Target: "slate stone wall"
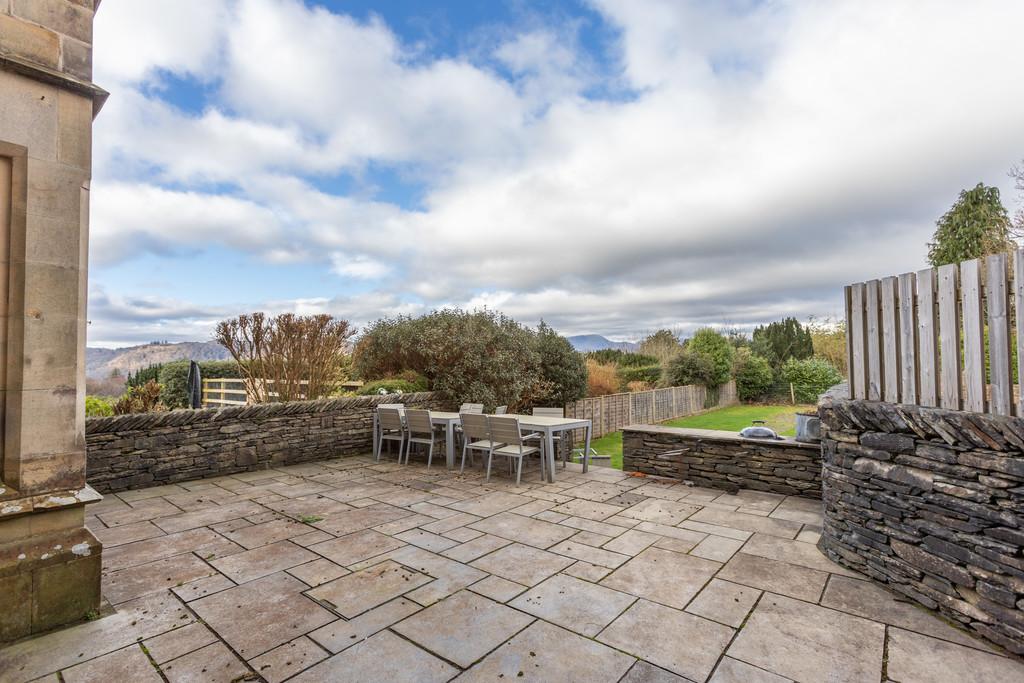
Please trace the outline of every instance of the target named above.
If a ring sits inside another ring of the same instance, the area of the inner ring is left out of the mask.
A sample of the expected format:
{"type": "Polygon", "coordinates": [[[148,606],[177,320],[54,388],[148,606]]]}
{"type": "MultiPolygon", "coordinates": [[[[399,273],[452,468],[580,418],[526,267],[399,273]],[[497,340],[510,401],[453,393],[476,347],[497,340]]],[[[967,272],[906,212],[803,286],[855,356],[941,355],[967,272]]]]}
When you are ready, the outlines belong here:
{"type": "Polygon", "coordinates": [[[398,402],[416,408],[439,409],[444,407],[432,392],[396,396],[369,396],[196,410],[177,410],[168,412],[88,419],[86,425],[88,483],[102,493],[112,492],[349,455],[371,453],[373,412],[378,404],[398,402]]]}
{"type": "Polygon", "coordinates": [[[1024,655],[1024,491],[1024,420],[915,406],[860,401],[826,395],[819,404],[822,426],[824,529],[819,546],[832,560],[868,575],[925,606],[938,611],[1013,652],[1024,655]]]}
{"type": "Polygon", "coordinates": [[[730,432],[642,425],[633,425],[623,429],[623,470],[691,481],[698,485],[734,492],[740,489],[749,489],[816,498],[821,497],[821,474],[820,447],[816,444],[801,443],[789,438],[773,441],[746,439],[730,432]]]}

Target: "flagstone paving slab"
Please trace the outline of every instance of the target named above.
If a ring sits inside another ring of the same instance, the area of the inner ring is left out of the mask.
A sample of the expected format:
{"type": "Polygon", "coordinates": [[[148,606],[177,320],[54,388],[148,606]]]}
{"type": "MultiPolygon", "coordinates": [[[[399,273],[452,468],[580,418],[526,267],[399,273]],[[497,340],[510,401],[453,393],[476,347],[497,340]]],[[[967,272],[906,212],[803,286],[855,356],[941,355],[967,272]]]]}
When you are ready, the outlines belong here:
{"type": "Polygon", "coordinates": [[[560,554],[593,564],[613,569],[620,566],[630,559],[628,555],[612,552],[608,550],[568,540],[551,547],[548,551],[560,554]]]}
{"type": "Polygon", "coordinates": [[[216,641],[218,637],[203,624],[197,622],[184,627],[155,637],[145,641],[144,644],[153,660],[159,664],[179,657],[199,649],[216,641]]]}
{"type": "Polygon", "coordinates": [[[146,594],[163,591],[199,579],[214,575],[218,572],[209,565],[192,554],[185,554],[156,561],[148,564],[135,566],[116,572],[105,574],[102,579],[102,595],[114,605],[146,594]]]}
{"type": "Polygon", "coordinates": [[[252,658],[282,644],[307,633],[335,619],[331,612],[301,594],[306,587],[301,581],[284,573],[277,573],[192,602],[190,606],[203,620],[212,629],[243,657],[252,658]]]}
{"type": "Polygon", "coordinates": [[[65,683],[93,683],[97,681],[132,681],[132,683],[160,683],[162,679],[140,647],[134,645],[67,669],[62,672],[65,683]]]}
{"type": "Polygon", "coordinates": [[[639,659],[621,680],[620,683],[687,683],[686,679],[639,659]]]}
{"type": "Polygon", "coordinates": [[[403,547],[406,543],[395,538],[371,529],[365,529],[356,532],[309,546],[309,550],[329,559],[338,565],[346,567],[371,558],[403,547]]]}
{"type": "Polygon", "coordinates": [[[781,561],[817,570],[857,578],[859,574],[833,563],[814,546],[799,541],[785,539],[763,534],[755,533],[743,546],[744,553],[781,561]]]}
{"type": "Polygon", "coordinates": [[[491,552],[510,544],[509,540],[487,534],[483,534],[467,542],[440,552],[444,556],[460,562],[470,562],[491,552]]]}
{"type": "Polygon", "coordinates": [[[313,588],[350,573],[348,570],[329,560],[323,558],[290,568],[286,571],[313,588]]]}
{"type": "Polygon", "coordinates": [[[603,645],[542,621],[536,621],[456,679],[463,682],[521,681],[525,683],[549,683],[555,681],[575,681],[591,683],[616,683],[634,662],[634,658],[603,645]]]}
{"type": "Polygon", "coordinates": [[[469,591],[461,591],[394,625],[391,629],[430,651],[465,669],[531,623],[534,618],[469,591]]]}
{"type": "Polygon", "coordinates": [[[783,538],[794,539],[799,532],[802,525],[797,522],[717,509],[706,507],[692,515],[689,521],[714,524],[720,526],[752,532],[766,534],[783,538]]]}
{"type": "Polygon", "coordinates": [[[222,591],[235,586],[236,584],[219,573],[215,575],[172,588],[172,592],[185,602],[189,602],[196,599],[222,591]]]}
{"type": "Polygon", "coordinates": [[[216,642],[201,649],[166,663],[160,667],[171,683],[233,683],[251,675],[251,670],[222,643],[216,642]]]}
{"type": "Polygon", "coordinates": [[[362,683],[441,683],[450,679],[458,673],[457,669],[389,631],[381,631],[375,635],[321,662],[290,680],[296,683],[325,683],[337,681],[358,681],[362,683]]]}
{"type": "Polygon", "coordinates": [[[504,547],[471,563],[471,566],[494,575],[528,586],[532,586],[573,564],[573,559],[521,544],[516,543],[504,547]]]}
{"type": "Polygon", "coordinates": [[[598,636],[598,640],[693,681],[705,681],[733,636],[733,629],[690,614],[644,600],[638,600],[598,636]]]}
{"type": "Polygon", "coordinates": [[[509,603],[511,606],[588,637],[596,635],[637,599],[633,596],[573,577],[558,574],[531,588],[509,603]]]}
{"type": "Polygon", "coordinates": [[[522,585],[502,578],[497,576],[492,575],[471,585],[468,589],[498,602],[506,603],[528,588],[522,585]]]}
{"type": "Polygon", "coordinates": [[[551,509],[554,513],[560,513],[592,520],[597,521],[601,521],[613,516],[622,512],[623,508],[618,506],[582,499],[575,499],[551,509]]]}
{"type": "Polygon", "coordinates": [[[937,681],[1024,681],[1024,666],[1014,660],[896,628],[891,628],[889,635],[888,660],[888,674],[890,679],[904,683],[931,683],[937,681]]]}
{"type": "Polygon", "coordinates": [[[288,519],[280,519],[260,524],[253,524],[234,530],[221,533],[231,540],[248,549],[252,549],[261,546],[267,545],[309,533],[312,529],[307,525],[288,519]]]}
{"type": "Polygon", "coordinates": [[[646,548],[655,543],[662,537],[654,533],[651,533],[635,528],[626,531],[617,537],[606,542],[602,547],[607,550],[618,553],[634,556],[646,548]]]}
{"type": "Polygon", "coordinates": [[[673,526],[683,521],[700,510],[700,506],[662,499],[647,499],[621,512],[624,516],[638,520],[663,524],[673,526]]]}
{"type": "Polygon", "coordinates": [[[787,563],[739,552],[718,572],[717,578],[811,602],[818,602],[829,576],[827,573],[787,563]]]}
{"type": "Polygon", "coordinates": [[[339,619],[311,632],[308,636],[332,653],[336,653],[365,640],[376,633],[421,610],[421,605],[404,598],[398,598],[349,620],[339,619]]]}
{"type": "Polygon", "coordinates": [[[281,541],[273,544],[262,546],[244,552],[233,554],[210,562],[219,571],[236,583],[244,583],[317,559],[319,555],[288,541],[281,541]]]}
{"type": "Polygon", "coordinates": [[[710,680],[709,683],[792,683],[792,680],[753,666],[741,661],[727,657],[723,657],[710,680]]]}
{"type": "Polygon", "coordinates": [[[642,552],[601,581],[601,585],[676,608],[683,608],[701,589],[720,567],[719,563],[679,553],[652,547],[642,552]]]}
{"type": "Polygon", "coordinates": [[[723,563],[727,562],[740,548],[744,546],[744,542],[718,536],[710,535],[693,547],[690,553],[696,556],[723,563]]]}
{"type": "Polygon", "coordinates": [[[254,671],[264,678],[269,683],[279,683],[320,661],[327,658],[329,654],[307,637],[303,636],[280,646],[252,660],[251,664],[254,671]]]}
{"type": "Polygon", "coordinates": [[[741,625],[761,594],[759,590],[715,578],[711,580],[687,606],[686,611],[735,628],[741,625]]]}
{"type": "Polygon", "coordinates": [[[728,651],[729,656],[789,678],[800,681],[822,681],[835,680],[876,683],[881,677],[885,628],[882,624],[780,595],[765,594],[728,651]]]}
{"type": "Polygon", "coordinates": [[[362,613],[431,581],[430,577],[409,569],[391,560],[387,560],[379,564],[339,578],[311,590],[307,594],[311,597],[331,606],[337,612],[346,618],[352,618],[362,613]]]}
{"type": "Polygon", "coordinates": [[[572,529],[535,518],[504,512],[472,524],[470,528],[514,541],[518,543],[529,545],[539,548],[547,548],[566,539],[575,533],[572,529]]]}

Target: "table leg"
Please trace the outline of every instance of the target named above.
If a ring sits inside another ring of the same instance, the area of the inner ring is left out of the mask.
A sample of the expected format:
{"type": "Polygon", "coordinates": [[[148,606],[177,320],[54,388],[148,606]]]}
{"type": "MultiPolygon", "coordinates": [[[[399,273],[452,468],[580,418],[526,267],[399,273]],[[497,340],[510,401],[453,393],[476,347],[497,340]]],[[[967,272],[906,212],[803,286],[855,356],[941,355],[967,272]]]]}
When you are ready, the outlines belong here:
{"type": "Polygon", "coordinates": [[[446,437],[446,462],[448,470],[454,468],[454,423],[450,421],[445,423],[446,437]]]}
{"type": "Polygon", "coordinates": [[[550,476],[549,480],[552,484],[555,480],[555,459],[554,446],[553,431],[550,428],[545,431],[546,456],[550,466],[550,476]]]}
{"type": "Polygon", "coordinates": [[[583,471],[585,474],[588,470],[589,454],[591,446],[591,427],[589,424],[586,428],[586,434],[583,459],[583,471]]]}

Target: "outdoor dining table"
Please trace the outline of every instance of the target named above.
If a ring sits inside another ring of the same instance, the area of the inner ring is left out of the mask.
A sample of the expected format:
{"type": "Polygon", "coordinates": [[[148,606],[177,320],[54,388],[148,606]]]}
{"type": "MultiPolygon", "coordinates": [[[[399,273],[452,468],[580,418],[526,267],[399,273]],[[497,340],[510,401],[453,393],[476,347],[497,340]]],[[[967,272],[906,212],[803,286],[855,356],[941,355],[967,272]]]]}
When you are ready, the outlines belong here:
{"type": "MultiPolygon", "coordinates": [[[[592,429],[592,422],[587,419],[510,414],[504,416],[518,418],[521,428],[540,433],[544,438],[544,451],[546,462],[542,468],[543,479],[553,482],[555,478],[554,435],[558,433],[584,429],[586,434],[583,455],[583,472],[588,471],[592,429]]],[[[452,469],[455,465],[455,426],[461,424],[461,418],[458,412],[430,411],[431,423],[445,428],[445,452],[447,469],[452,469]]],[[[376,453],[376,441],[378,437],[377,417],[374,413],[373,428],[374,450],[376,453]]]]}

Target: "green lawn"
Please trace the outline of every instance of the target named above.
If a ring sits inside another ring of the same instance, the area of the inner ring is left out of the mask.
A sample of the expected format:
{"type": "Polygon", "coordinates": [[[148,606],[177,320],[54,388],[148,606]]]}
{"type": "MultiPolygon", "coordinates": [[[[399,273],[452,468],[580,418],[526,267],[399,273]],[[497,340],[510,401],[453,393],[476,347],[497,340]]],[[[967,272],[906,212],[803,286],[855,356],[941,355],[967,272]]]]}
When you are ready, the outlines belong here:
{"type": "MultiPolygon", "coordinates": [[[[807,405],[739,405],[710,411],[700,414],[668,421],[661,424],[665,426],[732,431],[737,432],[743,428],[752,424],[752,420],[764,420],[767,425],[782,435],[791,436],[795,434],[795,413],[813,411],[815,406],[807,405]]],[[[592,441],[592,446],[598,454],[611,455],[611,467],[622,469],[622,431],[617,431],[592,441]]]]}

